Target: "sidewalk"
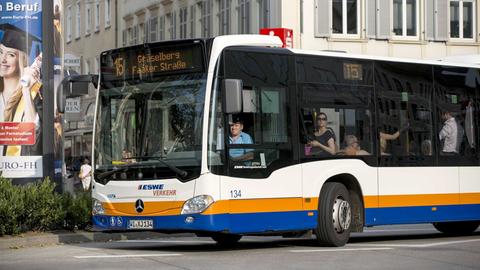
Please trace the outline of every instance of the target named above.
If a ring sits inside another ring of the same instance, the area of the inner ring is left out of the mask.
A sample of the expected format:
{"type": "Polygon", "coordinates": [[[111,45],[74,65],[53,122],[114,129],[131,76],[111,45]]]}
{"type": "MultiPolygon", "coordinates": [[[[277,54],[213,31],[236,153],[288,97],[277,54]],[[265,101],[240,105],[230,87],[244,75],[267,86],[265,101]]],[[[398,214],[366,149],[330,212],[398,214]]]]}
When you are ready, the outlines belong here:
{"type": "Polygon", "coordinates": [[[120,232],[108,233],[84,231],[78,231],[73,232],[69,231],[39,232],[29,232],[15,236],[6,236],[0,237],[0,251],[8,249],[17,249],[31,247],[37,247],[60,244],[67,244],[91,242],[103,242],[123,240],[169,238],[171,237],[192,236],[194,235],[190,233],[169,234],[145,231],[147,232],[120,232]]]}

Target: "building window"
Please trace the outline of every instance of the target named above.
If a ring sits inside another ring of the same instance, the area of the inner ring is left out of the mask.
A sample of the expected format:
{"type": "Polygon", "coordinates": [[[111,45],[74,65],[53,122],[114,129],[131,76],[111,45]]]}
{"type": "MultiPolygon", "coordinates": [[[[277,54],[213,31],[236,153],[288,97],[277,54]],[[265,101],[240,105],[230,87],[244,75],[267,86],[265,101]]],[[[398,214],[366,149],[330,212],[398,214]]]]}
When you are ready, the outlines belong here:
{"type": "Polygon", "coordinates": [[[129,45],[133,45],[133,28],[131,27],[130,26],[127,30],[127,40],[129,45]]]}
{"type": "Polygon", "coordinates": [[[251,32],[250,25],[250,0],[238,0],[238,27],[239,25],[238,32],[241,34],[247,34],[251,32]]]}
{"type": "Polygon", "coordinates": [[[231,16],[231,0],[220,0],[219,5],[219,34],[221,35],[225,35],[230,34],[231,16]]]}
{"type": "Polygon", "coordinates": [[[67,40],[65,41],[70,42],[71,42],[72,36],[72,7],[70,4],[67,8],[67,40]]]}
{"type": "Polygon", "coordinates": [[[80,31],[81,23],[81,9],[80,2],[77,2],[76,5],[76,18],[75,33],[75,37],[76,39],[80,38],[80,34],[81,30],[80,31]]]}
{"type": "Polygon", "coordinates": [[[122,33],[122,46],[126,46],[127,44],[127,30],[123,30],[122,33]]]}
{"type": "Polygon", "coordinates": [[[159,38],[160,42],[161,40],[165,40],[165,17],[163,16],[161,16],[159,20],[159,38]]]}
{"type": "Polygon", "coordinates": [[[474,27],[475,23],[474,14],[475,9],[473,0],[450,0],[450,38],[469,39],[473,39],[474,27]]]}
{"type": "Polygon", "coordinates": [[[195,5],[192,5],[190,8],[190,15],[189,19],[190,23],[190,38],[194,38],[195,37],[196,29],[196,13],[195,5]]]}
{"type": "Polygon", "coordinates": [[[138,38],[139,26],[137,25],[136,24],[133,28],[133,36],[131,44],[136,45],[134,44],[138,44],[138,38]]]}
{"type": "Polygon", "coordinates": [[[111,26],[111,0],[105,0],[105,28],[107,28],[111,26]]]}
{"type": "Polygon", "coordinates": [[[95,19],[95,32],[98,32],[100,28],[100,3],[97,1],[95,4],[95,9],[94,13],[95,19]]]}
{"type": "Polygon", "coordinates": [[[152,17],[154,18],[150,18],[149,29],[149,33],[150,37],[149,38],[150,42],[155,42],[159,40],[157,40],[158,26],[158,17],[152,17]]]}
{"type": "Polygon", "coordinates": [[[180,38],[183,39],[187,38],[187,7],[185,7],[180,9],[180,38]]]}
{"type": "Polygon", "coordinates": [[[91,19],[92,18],[91,13],[91,8],[90,4],[87,4],[86,7],[86,13],[85,34],[86,36],[90,35],[90,29],[92,24],[91,19]]]}
{"type": "Polygon", "coordinates": [[[176,27],[177,29],[176,20],[176,14],[177,13],[173,12],[166,15],[167,19],[167,20],[169,23],[168,32],[170,41],[176,39],[176,27]]]}
{"type": "Polygon", "coordinates": [[[212,0],[205,0],[199,3],[201,12],[200,21],[201,30],[202,34],[202,37],[210,37],[211,35],[211,28],[212,13],[211,15],[212,0]]]}
{"type": "Polygon", "coordinates": [[[345,35],[358,35],[359,31],[358,29],[359,25],[359,6],[357,0],[332,0],[332,34],[345,35]]]}
{"type": "Polygon", "coordinates": [[[138,28],[139,42],[142,43],[146,43],[147,41],[147,37],[146,28],[144,23],[139,23],[138,28]]]}
{"type": "Polygon", "coordinates": [[[418,26],[418,4],[417,0],[393,0],[393,33],[395,36],[410,37],[416,37],[418,32],[417,30],[418,26]]]}

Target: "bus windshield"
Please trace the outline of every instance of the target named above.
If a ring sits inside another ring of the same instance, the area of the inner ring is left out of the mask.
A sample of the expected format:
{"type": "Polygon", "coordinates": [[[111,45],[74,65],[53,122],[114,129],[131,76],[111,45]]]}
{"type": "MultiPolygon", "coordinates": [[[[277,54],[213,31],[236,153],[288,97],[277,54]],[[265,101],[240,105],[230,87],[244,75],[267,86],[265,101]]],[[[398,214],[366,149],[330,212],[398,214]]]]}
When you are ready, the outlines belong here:
{"type": "Polygon", "coordinates": [[[206,75],[199,73],[193,74],[170,76],[159,78],[155,81],[132,84],[126,82],[124,86],[101,89],[98,115],[96,129],[95,161],[97,172],[102,173],[117,168],[125,167],[125,170],[119,170],[124,176],[112,174],[112,179],[126,180],[171,177],[176,175],[175,171],[168,168],[167,164],[156,162],[160,159],[172,166],[187,170],[190,174],[194,171],[199,173],[200,163],[202,120],[206,75]],[[138,177],[140,170],[142,171],[142,177],[138,177]]]}
{"type": "Polygon", "coordinates": [[[182,180],[192,179],[199,176],[201,161],[201,141],[203,108],[205,93],[206,74],[204,71],[202,53],[198,46],[186,47],[181,48],[163,47],[149,48],[148,53],[138,50],[121,51],[102,56],[102,76],[100,85],[94,148],[95,176],[97,182],[104,183],[114,180],[138,180],[161,179],[177,177],[182,180]]]}

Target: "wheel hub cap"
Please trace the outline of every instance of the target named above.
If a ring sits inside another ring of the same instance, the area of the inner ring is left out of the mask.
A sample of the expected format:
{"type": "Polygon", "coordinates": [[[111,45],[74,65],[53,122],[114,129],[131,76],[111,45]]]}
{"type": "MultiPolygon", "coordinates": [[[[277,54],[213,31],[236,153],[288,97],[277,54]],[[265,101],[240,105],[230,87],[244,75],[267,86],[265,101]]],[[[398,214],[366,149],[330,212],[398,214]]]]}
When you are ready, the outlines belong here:
{"type": "Polygon", "coordinates": [[[341,233],[348,229],[350,227],[351,221],[351,207],[348,201],[346,201],[339,197],[335,201],[333,207],[333,222],[335,230],[337,233],[341,233]]]}

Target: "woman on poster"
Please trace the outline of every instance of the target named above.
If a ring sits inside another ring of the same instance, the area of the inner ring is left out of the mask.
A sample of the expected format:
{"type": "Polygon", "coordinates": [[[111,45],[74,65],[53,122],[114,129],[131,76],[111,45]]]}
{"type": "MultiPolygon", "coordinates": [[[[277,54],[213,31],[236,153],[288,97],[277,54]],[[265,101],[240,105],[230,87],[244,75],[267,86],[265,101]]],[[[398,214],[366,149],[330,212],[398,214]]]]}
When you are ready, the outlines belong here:
{"type": "Polygon", "coordinates": [[[0,43],[0,122],[30,122],[35,124],[35,141],[33,145],[4,145],[0,148],[1,152],[0,156],[19,156],[40,155],[42,154],[40,134],[41,132],[41,110],[42,108],[40,75],[41,59],[41,52],[35,59],[34,63],[28,67],[29,40],[31,42],[34,38],[18,28],[9,24],[5,24],[0,26],[3,31],[3,37],[0,43]]]}

